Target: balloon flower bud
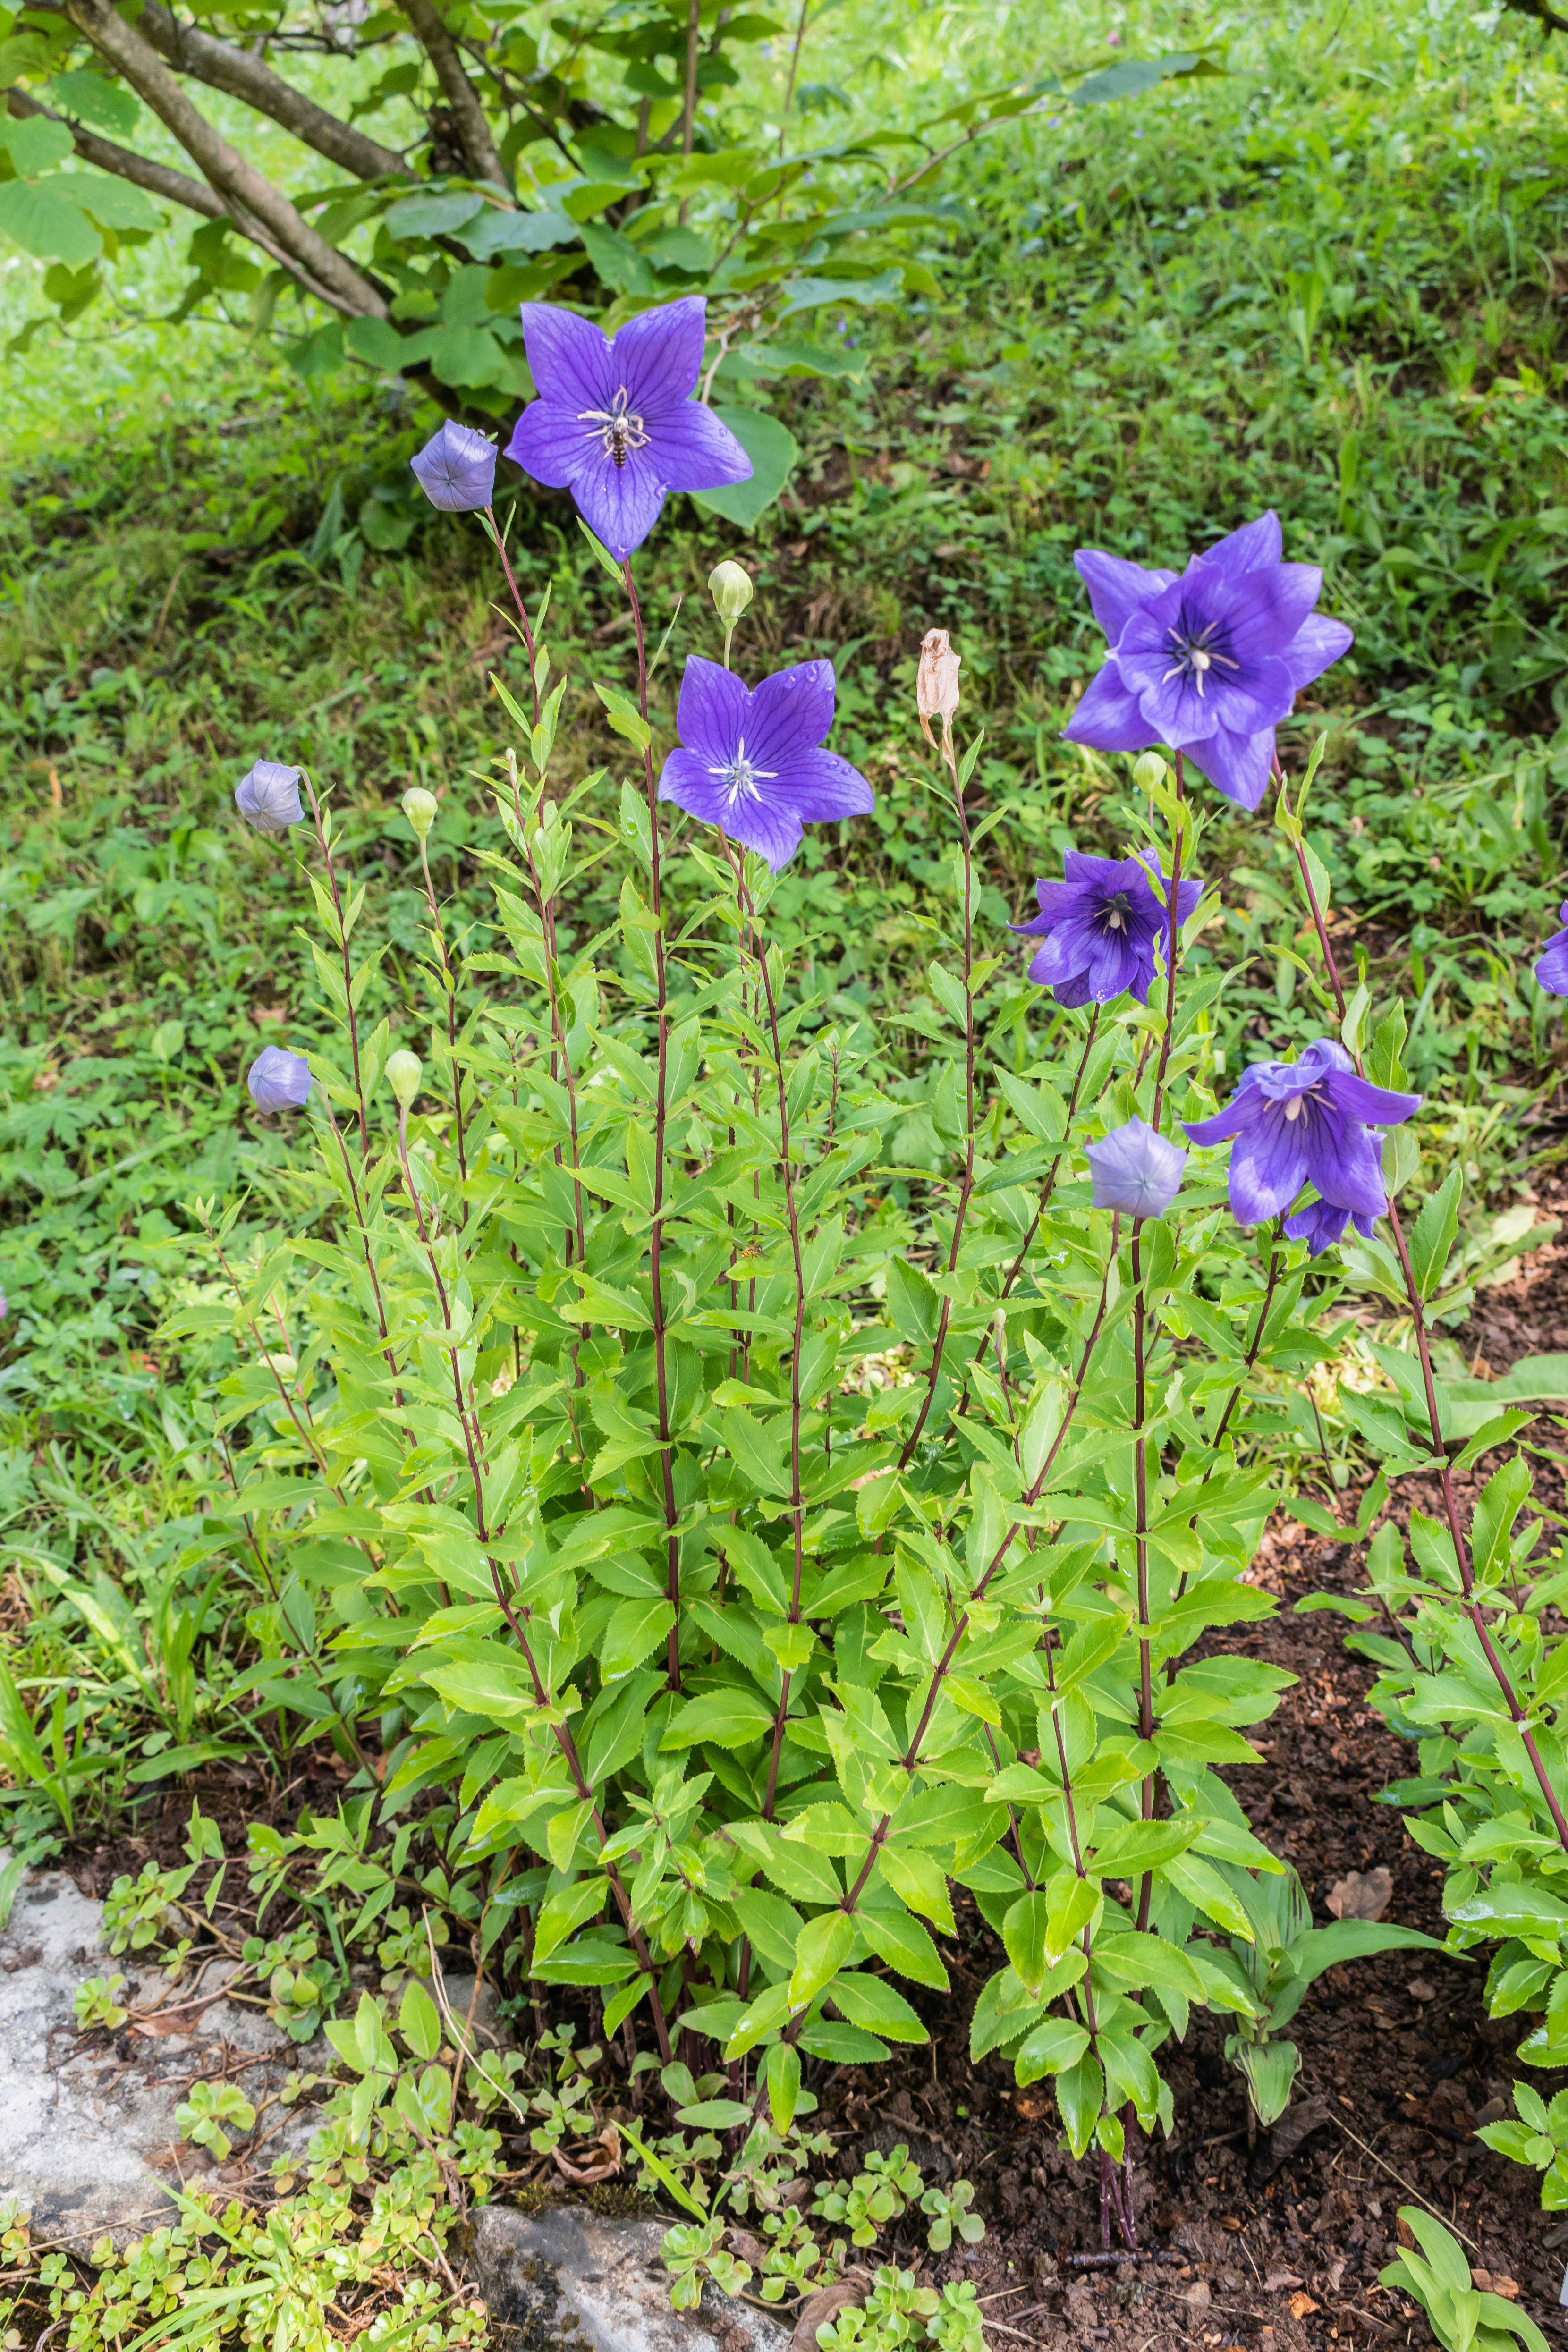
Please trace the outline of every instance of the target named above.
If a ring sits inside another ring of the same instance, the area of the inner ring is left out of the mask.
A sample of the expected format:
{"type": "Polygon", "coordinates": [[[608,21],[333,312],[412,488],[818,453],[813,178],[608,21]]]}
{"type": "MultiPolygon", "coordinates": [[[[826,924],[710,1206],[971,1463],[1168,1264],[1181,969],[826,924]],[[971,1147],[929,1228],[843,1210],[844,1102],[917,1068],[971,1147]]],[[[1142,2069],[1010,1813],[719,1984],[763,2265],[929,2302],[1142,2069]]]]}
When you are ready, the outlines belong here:
{"type": "Polygon", "coordinates": [[[1086,1150],[1091,1173],[1094,1205],[1142,1218],[1162,1216],[1173,1200],[1181,1184],[1187,1152],[1167,1141],[1144,1121],[1137,1117],[1086,1150]]]}
{"type": "Polygon", "coordinates": [[[266,838],[281,838],[291,825],[301,822],[304,814],[298,788],[301,772],[299,768],[258,760],[237,786],[234,796],[241,816],[266,838]]]}
{"type": "Polygon", "coordinates": [[[1135,762],[1132,772],[1134,784],[1142,793],[1151,793],[1165,782],[1168,772],[1166,762],[1157,752],[1149,751],[1142,754],[1135,762]]]}
{"type": "Polygon", "coordinates": [[[948,631],[933,627],[923,639],[917,675],[917,709],[927,743],[934,743],[930,722],[934,717],[940,720],[946,734],[951,737],[951,722],[960,705],[958,677],[962,657],[952,651],[948,631]]]}
{"type": "Polygon", "coordinates": [[[419,1091],[422,1076],[422,1065],[418,1056],[404,1048],[390,1054],[385,1067],[386,1075],[400,1108],[406,1112],[419,1091]]]}
{"type": "Polygon", "coordinates": [[[403,793],[401,806],[416,837],[422,842],[427,837],[437,814],[437,803],[435,796],[426,789],[415,787],[403,793]]]}
{"type": "Polygon", "coordinates": [[[269,1045],[262,1049],[247,1073],[247,1087],[258,1108],[269,1114],[303,1107],[311,1090],[311,1076],[306,1058],[280,1047],[269,1045]]]}
{"type": "Polygon", "coordinates": [[[481,433],[447,419],[411,462],[411,467],[430,502],[442,510],[456,512],[473,511],[491,505],[498,450],[481,433]]]}
{"type": "Polygon", "coordinates": [[[731,628],[742,616],[752,600],[754,592],[752,580],[742,566],[727,559],[719,564],[710,575],[709,586],[718,615],[731,628]]]}

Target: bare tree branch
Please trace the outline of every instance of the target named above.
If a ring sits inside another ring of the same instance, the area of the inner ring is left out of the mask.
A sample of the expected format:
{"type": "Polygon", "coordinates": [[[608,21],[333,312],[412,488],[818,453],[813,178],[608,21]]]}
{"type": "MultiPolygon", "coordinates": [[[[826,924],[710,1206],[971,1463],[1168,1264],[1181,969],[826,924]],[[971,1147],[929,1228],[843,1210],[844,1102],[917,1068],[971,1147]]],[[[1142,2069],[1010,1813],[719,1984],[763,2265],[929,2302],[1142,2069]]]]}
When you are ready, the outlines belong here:
{"type": "Polygon", "coordinates": [[[404,158],[327,111],[278,74],[265,62],[195,27],[182,24],[161,0],[144,0],[138,25],[151,45],[178,70],[239,100],[281,125],[304,143],[361,179],[415,177],[404,158]]]}
{"type": "Polygon", "coordinates": [[[222,137],[196,108],[150,43],[105,0],[67,0],[66,14],[166,126],[235,215],[247,215],[272,239],[287,267],[308,275],[323,300],[345,317],[387,317],[386,300],[347,257],[335,250],[272,184],[222,137]]]}
{"type": "Polygon", "coordinates": [[[434,0],[402,0],[403,8],[434,68],[441,89],[452,110],[468,162],[474,176],[507,189],[509,183],[479,96],[460,59],[456,44],[434,0]]]}
{"type": "Polygon", "coordinates": [[[307,269],[283,250],[260,225],[243,212],[232,209],[204,182],[139,155],[79,127],[14,87],[4,93],[11,116],[21,120],[32,115],[64,123],[70,131],[77,153],[100,170],[132,182],[155,195],[213,219],[230,218],[237,233],[250,241],[315,298],[337,308],[335,300],[307,269]]]}

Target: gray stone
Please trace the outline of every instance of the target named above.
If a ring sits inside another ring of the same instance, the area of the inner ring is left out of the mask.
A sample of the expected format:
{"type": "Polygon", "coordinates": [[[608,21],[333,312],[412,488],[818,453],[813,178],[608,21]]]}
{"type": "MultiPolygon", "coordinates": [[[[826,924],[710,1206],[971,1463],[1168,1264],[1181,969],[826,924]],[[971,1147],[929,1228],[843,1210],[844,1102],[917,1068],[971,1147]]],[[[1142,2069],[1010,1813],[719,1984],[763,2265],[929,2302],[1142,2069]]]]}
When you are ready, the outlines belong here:
{"type": "MultiPolygon", "coordinates": [[[[101,1940],[102,1905],[85,1897],[64,1873],[34,1872],[23,1882],[0,1943],[0,2196],[17,2198],[31,2213],[35,2242],[69,2239],[84,2246],[107,2231],[119,2242],[175,2217],[169,2182],[213,2179],[210,2158],[183,2146],[174,2113],[195,2078],[226,2072],[258,2108],[291,2068],[310,2063],[257,2010],[222,1997],[233,1963],[216,1963],[195,1986],[173,1986],[134,1953],[112,1959],[101,1940]],[[79,2032],[71,2003],[84,1979],[118,1972],[128,1979],[120,2002],[132,2013],[118,2034],[79,2032]]],[[[309,2137],[316,2119],[309,2107],[293,2110],[286,2128],[269,2140],[262,2162],[309,2137]]]]}
{"type": "Polygon", "coordinates": [[[678,2314],[670,2307],[669,2279],[660,2254],[665,2222],[603,2218],[581,2207],[560,2207],[531,2216],[506,2207],[482,2207],[471,2214],[474,2272],[491,2318],[498,2352],[545,2352],[545,2347],[566,2347],[566,2352],[788,2352],[786,2330],[758,2307],[707,2285],[700,2311],[678,2314]]]}

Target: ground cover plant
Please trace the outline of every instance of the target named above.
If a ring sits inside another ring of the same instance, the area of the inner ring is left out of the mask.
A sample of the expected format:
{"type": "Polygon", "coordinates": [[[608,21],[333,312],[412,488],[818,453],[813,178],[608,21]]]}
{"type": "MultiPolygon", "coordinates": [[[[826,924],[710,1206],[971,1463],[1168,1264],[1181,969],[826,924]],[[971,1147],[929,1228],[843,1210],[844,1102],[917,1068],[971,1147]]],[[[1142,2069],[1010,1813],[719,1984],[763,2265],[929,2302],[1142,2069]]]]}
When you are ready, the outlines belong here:
{"type": "MultiPolygon", "coordinates": [[[[1420,1769],[1402,1800],[1443,1865],[1455,1948],[1482,1948],[1499,2016],[1542,2017],[1524,2063],[1557,2063],[1552,1591],[1523,1459],[1489,1452],[1501,1434],[1456,1339],[1478,1286],[1544,1234],[1529,1202],[1510,1204],[1554,1090],[1554,1021],[1528,971],[1553,922],[1556,651],[1546,590],[1558,457],[1545,314],[1518,264],[1499,316],[1521,206],[1549,215],[1554,68],[1512,52],[1513,79],[1475,34],[1447,83],[1524,159],[1462,260],[1427,226],[1407,178],[1367,261],[1359,241],[1235,292],[1237,219],[1194,91],[1152,186],[1079,150],[1069,208],[1025,220],[1000,150],[913,356],[889,341],[877,379],[794,395],[796,476],[749,540],[669,509],[633,574],[647,608],[640,664],[625,582],[577,533],[569,505],[509,504],[508,527],[532,651],[489,547],[407,534],[413,555],[377,548],[376,488],[425,437],[396,395],[373,415],[311,393],[322,431],[297,489],[258,488],[232,546],[158,529],[132,549],[107,528],[132,461],[105,453],[103,517],[56,476],[17,541],[30,602],[17,603],[33,665],[12,719],[40,814],[16,832],[15,1195],[29,1213],[8,1284],[21,1344],[11,1782],[21,1858],[104,1840],[167,1794],[193,1874],[132,1868],[112,1907],[179,1966],[207,1949],[222,1892],[204,1916],[184,1899],[221,1866],[197,1820],[184,1829],[191,1780],[232,1774],[258,1818],[248,1856],[230,1840],[229,1895],[272,1903],[245,1958],[307,2041],[328,2020],[350,2081],[309,2190],[364,2242],[366,2278],[381,2245],[354,2136],[435,2224],[416,2150],[464,2149],[463,2196],[484,2195],[504,2146],[580,2175],[615,2159],[695,2205],[677,2273],[794,2293],[826,2274],[837,2233],[897,2229],[918,2199],[811,2147],[811,2098],[900,2032],[941,2022],[961,1917],[993,1938],[973,2046],[1057,2086],[1043,2112],[1094,2155],[1103,2227],[1139,2226],[1119,2157],[1159,2116],[1185,2001],[1226,2007],[1255,2128],[1289,2094],[1305,1929],[1288,1872],[1238,1816],[1224,1769],[1245,1774],[1285,1675],[1249,1662],[1236,1613],[1267,1607],[1252,1555],[1281,1491],[1305,1523],[1373,1541],[1358,1637],[1420,1769]],[[1330,558],[1329,601],[1356,646],[1319,682],[1298,682],[1334,719],[1300,820],[1300,781],[1323,719],[1299,710],[1280,744],[1291,796],[1234,814],[1193,770],[1131,772],[1137,745],[1096,747],[1085,691],[1105,644],[1067,563],[1083,542],[1173,568],[1286,486],[1290,554],[1330,558]],[[1265,1055],[1305,1077],[1363,1049],[1383,1088],[1427,1097],[1383,1167],[1409,1207],[1410,1277],[1373,1234],[1308,1266],[1318,1227],[1252,1248],[1212,1162],[1188,1161],[1174,1208],[1131,1233],[1142,1188],[1109,1232],[1083,1147],[1182,1112],[1201,1125],[1265,1055]],[[772,762],[707,737],[685,694],[833,656],[835,750],[866,782],[775,876],[702,832],[704,778],[743,816],[772,762]],[[292,862],[240,833],[226,803],[253,756],[307,768],[327,810],[325,838],[363,941],[359,1086],[330,1018],[343,943],[299,946],[292,862]],[[1138,912],[1148,1001],[1114,990],[1103,1010],[1063,1001],[1066,963],[1028,978],[1001,929],[1036,917],[1034,882],[1084,849],[1121,868],[1101,913],[1138,912]],[[512,2104],[431,2029],[405,1979],[471,1940],[518,2001],[529,2035],[563,2016],[512,2104]],[[265,1044],[327,1154],[320,1169],[289,1129],[236,1127],[237,1081],[265,1044]],[[916,733],[917,653],[929,623],[963,656],[950,766],[941,646],[923,699],[936,740],[916,733]],[[1419,318],[1394,299],[1423,236],[1448,304],[1419,318]],[[658,930],[644,721],[655,786],[679,739],[695,761],[659,809],[658,930]],[[1082,373],[1153,396],[1130,467],[1112,404],[1082,373]],[[1070,1790],[1130,1852],[1061,1849],[1070,1790]],[[776,2192],[798,2169],[823,2168],[820,2213],[791,2223],[776,2192]],[[889,1773],[926,1780],[913,1836],[887,1801],[889,1773]],[[1210,886],[1170,937],[1162,877],[1210,886]],[[1170,156],[1207,194],[1206,228],[1176,205],[1170,156]],[[1148,325],[1152,286],[1185,345],[1178,368],[1148,325]],[[111,1049],[62,1049],[57,1006],[111,1049]],[[302,1769],[313,1774],[307,1813],[272,1801],[302,1769]],[[1215,429],[1244,395],[1256,428],[1233,444],[1215,429]],[[94,768],[140,764],[82,808],[94,768]],[[1085,302],[1084,247],[1105,256],[1099,300],[1085,302]]],[[[1279,168],[1316,234],[1370,135],[1352,76],[1326,158],[1309,143],[1279,168]]],[[[1555,2111],[1526,2085],[1492,2143],[1546,2176],[1557,2167],[1555,2111]]],[[[897,2275],[848,2331],[957,2329],[897,2275]]],[[[1249,163],[1309,87],[1225,100],[1249,163]]],[[[227,517],[234,462],[215,431],[203,492],[227,517]]],[[[195,2101],[191,2130],[243,2137],[232,2105],[195,2101]]],[[[86,1989],[83,2023],[109,2030],[118,1989],[86,1989]]]]}

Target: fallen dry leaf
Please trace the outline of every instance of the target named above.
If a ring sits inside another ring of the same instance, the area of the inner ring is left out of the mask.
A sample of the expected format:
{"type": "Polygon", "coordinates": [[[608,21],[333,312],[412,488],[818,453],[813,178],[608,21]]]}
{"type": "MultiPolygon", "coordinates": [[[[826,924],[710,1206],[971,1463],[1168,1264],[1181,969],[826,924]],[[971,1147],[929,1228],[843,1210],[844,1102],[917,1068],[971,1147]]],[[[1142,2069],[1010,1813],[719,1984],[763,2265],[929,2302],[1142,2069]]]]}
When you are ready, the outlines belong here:
{"type": "Polygon", "coordinates": [[[797,2310],[789,2352],[816,2352],[816,2330],[847,2306],[862,2306],[870,2283],[865,2271],[854,2268],[841,2281],[809,2294],[797,2310]]]}
{"type": "Polygon", "coordinates": [[[1291,2295],[1288,2307],[1292,2316],[1299,2320],[1319,2310],[1320,2306],[1304,2291],[1291,2295]]]}
{"type": "Polygon", "coordinates": [[[1278,2293],[1289,2289],[1300,2287],[1303,2282],[1299,2275],[1287,2269],[1271,2272],[1265,2277],[1264,2287],[1266,2293],[1278,2293]]]}
{"type": "Polygon", "coordinates": [[[557,2168],[565,2179],[576,2184],[588,2185],[603,2181],[618,2173],[622,2166],[618,2128],[612,2124],[605,2126],[593,2145],[600,2147],[605,2151],[603,2161],[584,2166],[578,2166],[567,2160],[557,2147],[551,2151],[557,2168]]]}
{"type": "Polygon", "coordinates": [[[1333,1885],[1326,1898],[1326,1907],[1337,1918],[1375,1921],[1384,1918],[1393,1894],[1393,1875],[1386,1866],[1381,1865],[1365,1874],[1352,1871],[1333,1885]]]}

